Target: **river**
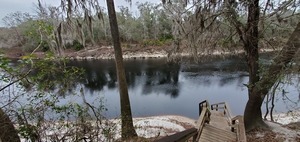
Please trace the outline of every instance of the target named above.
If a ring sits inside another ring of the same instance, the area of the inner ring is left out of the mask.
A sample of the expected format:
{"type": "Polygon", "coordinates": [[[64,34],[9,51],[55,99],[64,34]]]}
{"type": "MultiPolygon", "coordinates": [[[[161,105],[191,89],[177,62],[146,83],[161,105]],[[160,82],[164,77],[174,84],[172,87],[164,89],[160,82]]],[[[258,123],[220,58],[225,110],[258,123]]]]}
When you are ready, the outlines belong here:
{"type": "MultiPolygon", "coordinates": [[[[157,115],[180,115],[192,118],[197,120],[198,114],[198,103],[204,100],[208,100],[211,104],[225,101],[230,105],[233,115],[243,114],[244,109],[248,98],[247,93],[247,89],[245,85],[248,81],[247,65],[241,56],[227,56],[225,57],[205,57],[201,58],[200,63],[196,63],[186,60],[179,63],[167,63],[166,59],[128,60],[124,60],[128,85],[132,111],[134,117],[139,117],[157,115]]],[[[114,118],[120,116],[120,108],[118,88],[114,62],[113,60],[84,60],[82,61],[71,61],[69,65],[85,68],[85,79],[80,82],[84,92],[87,101],[97,103],[99,96],[107,110],[104,115],[109,118],[114,118]]],[[[285,112],[294,108],[299,109],[299,104],[300,100],[299,91],[295,85],[285,85],[280,88],[287,90],[285,95],[277,95],[276,102],[275,112],[285,112]]],[[[269,59],[269,55],[262,56],[261,62],[267,63],[269,59]]],[[[72,98],[66,97],[65,102],[72,98]]],[[[72,100],[81,100],[76,97],[72,100]]]]}
{"type": "MultiPolygon", "coordinates": [[[[165,58],[153,59],[146,59],[124,60],[132,111],[134,117],[140,117],[158,115],[180,115],[196,119],[198,118],[198,103],[204,100],[208,100],[211,104],[221,102],[227,102],[232,110],[233,115],[242,115],[248,98],[247,89],[245,85],[248,81],[248,76],[247,67],[244,59],[240,56],[226,56],[222,57],[202,57],[198,63],[186,59],[178,63],[168,63],[165,58]]],[[[66,94],[59,98],[59,104],[66,104],[75,102],[83,105],[83,98],[80,94],[81,90],[86,101],[95,106],[103,105],[106,111],[103,112],[103,115],[108,118],[116,118],[120,116],[120,102],[114,60],[73,60],[68,63],[68,66],[82,67],[85,71],[83,79],[76,82],[72,93],[66,94]],[[77,95],[73,95],[74,91],[77,95]]],[[[300,97],[298,83],[299,76],[293,76],[288,84],[281,85],[277,93],[275,104],[275,113],[285,112],[296,109],[300,110],[300,97]]],[[[270,64],[270,54],[262,54],[260,61],[264,65],[270,64]]],[[[27,103],[24,97],[20,102],[27,103]]],[[[266,110],[263,104],[263,112],[266,110]]]]}

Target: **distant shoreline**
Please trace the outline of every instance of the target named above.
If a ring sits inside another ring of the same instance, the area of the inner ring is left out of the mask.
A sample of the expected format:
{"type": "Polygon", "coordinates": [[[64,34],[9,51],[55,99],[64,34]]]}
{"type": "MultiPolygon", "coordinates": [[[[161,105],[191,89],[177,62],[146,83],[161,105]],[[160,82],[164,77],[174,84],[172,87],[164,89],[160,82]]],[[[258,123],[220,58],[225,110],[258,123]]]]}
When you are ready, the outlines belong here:
{"type": "MultiPolygon", "coordinates": [[[[143,47],[145,48],[123,49],[123,58],[124,60],[131,59],[143,59],[164,58],[173,58],[192,57],[191,53],[185,49],[169,56],[168,50],[170,50],[170,47],[143,47]]],[[[114,51],[112,46],[103,46],[105,47],[98,48],[94,47],[90,47],[83,49],[79,51],[65,50],[62,55],[61,57],[72,60],[95,60],[110,59],[114,59],[114,51]]],[[[227,50],[220,50],[202,51],[204,52],[199,51],[198,55],[199,57],[204,56],[208,56],[231,55],[237,55],[245,53],[244,50],[238,49],[240,50],[225,51],[227,50]]],[[[12,49],[8,49],[1,51],[3,52],[5,57],[13,59],[21,59],[24,55],[29,54],[31,53],[26,53],[22,51],[18,48],[10,48],[12,49]]],[[[37,59],[41,59],[45,57],[46,52],[35,52],[34,55],[35,55],[37,59]]],[[[277,51],[280,49],[261,49],[260,52],[261,53],[277,51]]]]}
{"type": "MultiPolygon", "coordinates": [[[[134,52],[126,51],[127,50],[123,51],[123,58],[124,60],[131,59],[141,59],[170,58],[192,57],[191,53],[185,51],[180,53],[173,54],[169,57],[168,54],[165,50],[153,50],[149,52],[150,51],[138,51],[134,52]]],[[[90,54],[94,52],[88,50],[86,51],[79,51],[74,53],[68,54],[67,53],[65,57],[68,59],[75,60],[93,60],[110,59],[114,59],[114,53],[113,51],[105,53],[98,52],[101,54],[90,54]]],[[[228,55],[234,55],[246,53],[242,50],[224,51],[214,50],[216,51],[198,53],[198,56],[209,56],[228,55]]],[[[264,53],[269,52],[278,51],[281,49],[262,49],[261,48],[260,53],[264,53]]]]}

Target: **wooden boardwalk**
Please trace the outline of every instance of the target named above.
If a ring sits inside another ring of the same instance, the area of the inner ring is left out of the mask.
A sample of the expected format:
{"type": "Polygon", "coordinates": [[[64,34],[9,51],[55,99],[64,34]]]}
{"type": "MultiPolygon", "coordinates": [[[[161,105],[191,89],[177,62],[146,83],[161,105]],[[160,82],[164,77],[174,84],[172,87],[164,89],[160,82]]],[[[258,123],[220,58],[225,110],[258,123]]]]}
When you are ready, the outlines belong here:
{"type": "Polygon", "coordinates": [[[231,128],[227,119],[222,112],[217,112],[219,111],[212,110],[211,113],[210,120],[209,124],[204,124],[202,132],[200,135],[200,137],[199,142],[226,142],[224,141],[231,142],[236,141],[237,138],[236,133],[232,132],[231,133],[231,128]]]}
{"type": "Polygon", "coordinates": [[[184,141],[203,142],[246,142],[245,127],[244,129],[243,117],[241,116],[232,117],[230,109],[226,102],[211,105],[206,101],[202,101],[204,102],[199,103],[199,118],[197,122],[196,128],[189,129],[182,132],[176,133],[176,134],[159,139],[157,142],[180,142],[184,141]]]}

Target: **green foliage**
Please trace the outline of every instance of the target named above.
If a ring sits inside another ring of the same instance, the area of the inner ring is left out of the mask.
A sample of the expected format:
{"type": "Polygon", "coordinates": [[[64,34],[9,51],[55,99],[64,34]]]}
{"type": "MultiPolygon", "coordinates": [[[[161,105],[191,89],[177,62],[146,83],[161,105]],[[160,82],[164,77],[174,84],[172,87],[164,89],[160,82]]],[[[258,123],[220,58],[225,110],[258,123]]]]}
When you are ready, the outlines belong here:
{"type": "Polygon", "coordinates": [[[149,39],[147,40],[143,40],[142,45],[145,46],[162,46],[163,44],[163,42],[159,40],[153,40],[149,39]]]}
{"type": "Polygon", "coordinates": [[[50,50],[50,46],[49,45],[46,41],[42,41],[41,43],[41,47],[40,47],[43,52],[49,51],[50,50]]]}
{"type": "Polygon", "coordinates": [[[74,40],[73,43],[73,45],[72,45],[75,50],[78,51],[84,48],[84,47],[78,40],[74,40]]]}
{"type": "MultiPolygon", "coordinates": [[[[65,92],[67,88],[69,88],[72,82],[72,80],[74,80],[79,76],[82,74],[83,70],[75,67],[69,67],[65,66],[65,62],[67,61],[55,60],[54,56],[50,53],[48,53],[44,59],[35,61],[33,65],[32,64],[33,72],[35,72],[35,75],[30,77],[31,81],[36,83],[38,89],[43,90],[50,90],[59,89],[59,92],[63,93],[64,92],[65,92]]],[[[29,62],[27,61],[32,59],[28,59],[23,62],[29,62]]]]}
{"type": "Polygon", "coordinates": [[[70,101],[62,103],[60,100],[65,97],[66,93],[72,96],[84,97],[84,93],[83,88],[76,92],[76,80],[80,80],[83,70],[75,67],[66,66],[66,60],[56,58],[51,54],[49,52],[43,60],[34,60],[35,56],[31,55],[24,56],[15,66],[10,65],[11,61],[0,55],[1,62],[0,66],[2,72],[8,73],[5,75],[9,82],[17,76],[23,76],[22,72],[30,71],[30,74],[18,82],[17,88],[11,90],[21,90],[26,89],[18,94],[18,91],[13,93],[22,97],[25,102],[19,103],[17,99],[16,102],[10,102],[10,105],[14,106],[11,111],[15,113],[19,125],[18,130],[20,135],[24,138],[31,141],[39,141],[43,138],[48,137],[46,138],[52,141],[60,141],[63,136],[72,141],[80,141],[83,136],[88,136],[89,139],[97,140],[100,133],[107,133],[107,139],[114,139],[109,134],[116,130],[108,123],[103,124],[104,119],[102,113],[107,110],[104,106],[102,98],[95,99],[96,106],[84,100],[84,104],[80,104],[70,101]],[[50,131],[54,133],[50,137],[47,133],[50,131]],[[91,121],[93,118],[96,118],[93,124],[91,121]],[[67,129],[72,130],[61,133],[67,129]],[[29,92],[28,86],[30,86],[30,90],[29,92]]]}
{"type": "Polygon", "coordinates": [[[168,40],[173,40],[174,39],[172,34],[161,34],[159,38],[160,41],[165,42],[170,41],[168,40]]]}
{"type": "Polygon", "coordinates": [[[25,39],[25,43],[23,46],[24,51],[31,52],[40,44],[40,49],[43,51],[47,51],[49,50],[50,42],[52,42],[54,39],[53,31],[54,29],[53,25],[42,20],[31,20],[24,23],[23,23],[19,26],[21,29],[21,33],[24,35],[25,39]]]}
{"type": "Polygon", "coordinates": [[[0,65],[0,70],[1,68],[0,72],[2,70],[9,72],[12,72],[14,70],[8,66],[9,64],[9,59],[5,58],[1,53],[0,55],[0,62],[1,60],[0,65]]]}
{"type": "Polygon", "coordinates": [[[32,125],[21,125],[18,129],[20,135],[26,139],[30,139],[32,141],[37,141],[38,134],[37,129],[37,127],[32,125]]]}
{"type": "Polygon", "coordinates": [[[72,44],[70,43],[68,43],[64,46],[68,49],[73,49],[77,51],[78,51],[84,48],[84,46],[77,40],[73,40],[72,44]]]}

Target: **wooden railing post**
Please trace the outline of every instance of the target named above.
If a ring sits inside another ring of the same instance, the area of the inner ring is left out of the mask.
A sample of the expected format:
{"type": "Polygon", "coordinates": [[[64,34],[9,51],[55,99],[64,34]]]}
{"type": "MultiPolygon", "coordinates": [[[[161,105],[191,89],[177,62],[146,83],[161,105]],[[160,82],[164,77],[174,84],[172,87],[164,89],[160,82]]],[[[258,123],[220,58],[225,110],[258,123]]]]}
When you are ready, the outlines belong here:
{"type": "Polygon", "coordinates": [[[206,109],[209,105],[208,101],[206,100],[205,100],[199,103],[199,117],[204,107],[206,107],[206,109]]]}
{"type": "Polygon", "coordinates": [[[202,105],[203,104],[199,103],[199,117],[202,111],[202,105]]]}
{"type": "Polygon", "coordinates": [[[237,115],[239,116],[237,116],[233,118],[232,119],[232,126],[236,128],[233,129],[235,129],[237,136],[237,141],[240,142],[244,142],[248,141],[246,139],[245,127],[244,126],[243,116],[237,115]],[[236,122],[237,121],[239,122],[236,122]],[[237,123],[239,124],[236,124],[237,123]]]}
{"type": "Polygon", "coordinates": [[[193,142],[196,142],[197,141],[197,137],[198,135],[199,134],[193,136],[193,142]]]}
{"type": "Polygon", "coordinates": [[[232,124],[231,129],[232,132],[235,132],[235,127],[234,129],[236,122],[235,121],[237,120],[232,120],[232,124]]]}

